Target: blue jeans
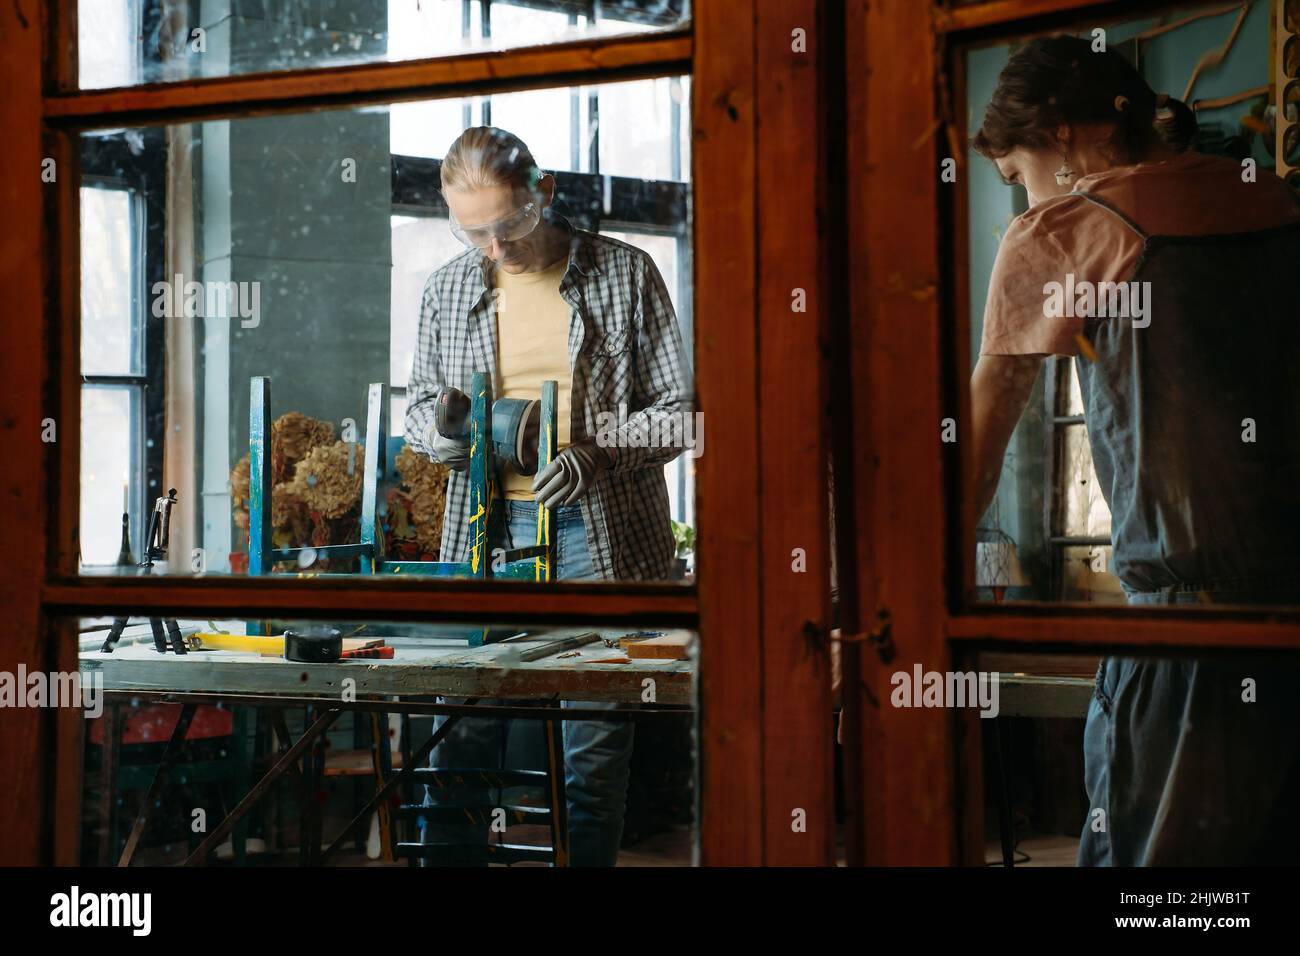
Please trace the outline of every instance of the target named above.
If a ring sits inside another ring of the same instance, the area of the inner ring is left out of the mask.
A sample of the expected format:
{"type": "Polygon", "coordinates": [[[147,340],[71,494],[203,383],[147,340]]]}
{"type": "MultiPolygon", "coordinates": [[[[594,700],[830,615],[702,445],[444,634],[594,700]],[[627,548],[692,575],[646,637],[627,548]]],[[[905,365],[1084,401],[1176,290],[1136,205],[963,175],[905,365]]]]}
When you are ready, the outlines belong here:
{"type": "MultiPolygon", "coordinates": [[[[1077,857],[1080,866],[1297,864],[1300,860],[1300,822],[1294,810],[1300,798],[1300,706],[1295,699],[1300,667],[1295,656],[1236,655],[1156,659],[1108,657],[1101,664],[1087,717],[1084,740],[1085,785],[1090,803],[1077,857]]],[[[1297,603],[1297,592],[1167,590],[1129,594],[1131,604],[1258,604],[1297,603]]]]}
{"type": "MultiPolygon", "coordinates": [[[[634,730],[633,721],[564,721],[563,726],[565,776],[571,863],[575,866],[612,866],[616,863],[623,827],[634,730]]],[[[492,768],[522,763],[537,766],[541,722],[484,717],[462,718],[431,756],[431,767],[492,768]]],[[[570,580],[594,578],[581,507],[576,503],[554,511],[557,577],[570,580]]],[[[534,502],[507,501],[508,520],[493,530],[491,548],[515,548],[533,545],[536,532],[536,506],[534,502]]],[[[487,839],[487,830],[479,826],[425,826],[423,842],[461,842],[487,839]]],[[[508,802],[507,795],[475,787],[462,787],[452,796],[455,800],[487,805],[508,802]]],[[[562,701],[562,707],[613,709],[619,705],[611,702],[562,701]]],[[[426,804],[437,804],[437,794],[426,793],[426,804]]],[[[435,731],[447,718],[435,718],[435,731]]]]}

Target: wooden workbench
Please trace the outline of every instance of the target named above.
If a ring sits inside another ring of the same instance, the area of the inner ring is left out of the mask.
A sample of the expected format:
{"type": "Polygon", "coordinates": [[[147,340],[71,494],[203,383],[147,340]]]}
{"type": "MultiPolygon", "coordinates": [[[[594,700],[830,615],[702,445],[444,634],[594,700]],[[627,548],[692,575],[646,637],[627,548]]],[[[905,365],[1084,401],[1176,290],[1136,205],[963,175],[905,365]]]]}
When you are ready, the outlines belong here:
{"type": "MultiPolygon", "coordinates": [[[[340,713],[348,710],[442,714],[450,721],[412,755],[404,754],[400,770],[391,766],[388,740],[375,736],[376,794],[326,850],[321,851],[319,811],[311,800],[306,803],[303,826],[308,834],[299,857],[304,866],[324,861],[405,782],[456,720],[475,714],[542,719],[553,742],[548,770],[559,805],[563,807],[563,775],[559,762],[559,701],[624,704],[613,709],[565,708],[562,719],[645,719],[691,708],[694,696],[694,660],[631,659],[613,664],[608,659],[625,657],[618,639],[651,632],[573,628],[520,633],[502,642],[476,647],[439,629],[419,628],[419,636],[365,632],[366,639],[383,638],[395,657],[306,664],[244,651],[197,649],[185,654],[157,652],[145,622],[130,627],[111,654],[98,650],[104,633],[82,634],[79,660],[83,679],[99,680],[112,710],[126,702],[177,702],[185,705],[118,863],[129,865],[165,781],[168,767],[198,704],[221,703],[274,708],[308,707],[304,731],[186,860],[200,865],[289,768],[299,763],[306,793],[324,768],[316,742],[340,713]]],[[[102,808],[106,832],[111,832],[117,721],[110,715],[106,746],[102,808]]],[[[222,622],[215,626],[232,635],[244,632],[239,622],[222,622]]],[[[182,634],[213,630],[182,621],[182,634]]]]}
{"type": "MultiPolygon", "coordinates": [[[[634,704],[643,702],[647,678],[654,680],[654,703],[690,707],[693,699],[693,661],[633,660],[626,663],[597,663],[622,654],[601,640],[576,649],[562,650],[532,661],[519,659],[567,636],[590,633],[592,629],[559,629],[476,648],[469,648],[462,639],[429,637],[384,637],[394,651],[393,660],[361,660],[322,664],[305,664],[234,651],[200,650],[185,655],[159,654],[150,642],[121,644],[111,653],[83,649],[80,666],[83,675],[101,674],[105,692],[145,694],[211,694],[216,696],[341,699],[345,677],[354,679],[356,699],[430,698],[435,696],[540,700],[588,700],[634,704]]],[[[595,632],[616,644],[618,638],[633,632],[626,629],[595,632]]],[[[385,635],[367,632],[364,636],[377,638],[385,635]]]]}

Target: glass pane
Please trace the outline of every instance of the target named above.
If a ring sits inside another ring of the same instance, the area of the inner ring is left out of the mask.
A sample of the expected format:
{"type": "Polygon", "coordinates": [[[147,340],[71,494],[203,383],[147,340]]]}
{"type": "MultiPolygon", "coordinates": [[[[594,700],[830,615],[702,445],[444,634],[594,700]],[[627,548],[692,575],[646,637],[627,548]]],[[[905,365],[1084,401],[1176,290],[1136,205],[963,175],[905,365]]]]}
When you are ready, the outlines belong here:
{"type": "Polygon", "coordinates": [[[82,373],[89,375],[123,375],[139,373],[138,351],[135,339],[137,329],[135,283],[139,267],[132,212],[132,193],[126,189],[84,188],[80,189],[81,209],[81,249],[82,373]]]}
{"type": "Polygon", "coordinates": [[[973,582],[976,600],[1124,600],[1131,604],[1300,604],[1300,579],[1294,557],[1300,519],[1300,385],[1291,356],[1299,347],[1291,274],[1300,252],[1300,215],[1279,174],[1268,130],[1271,40],[1268,5],[1228,10],[1206,3],[1189,6],[1175,22],[1147,17],[1102,21],[1074,34],[1047,34],[961,51],[967,151],[957,172],[968,222],[954,274],[969,276],[968,329],[973,352],[970,381],[977,481],[966,484],[979,497],[973,582]],[[1063,124],[1096,124],[1101,145],[1051,141],[1063,124]],[[1227,46],[1232,53],[1216,71],[1196,70],[1205,50],[1227,46]],[[1194,111],[1178,104],[1191,76],[1194,111]],[[1249,304],[1238,304],[1225,290],[1249,288],[1249,304]]]}
{"type": "Polygon", "coordinates": [[[391,349],[389,379],[394,386],[405,387],[408,383],[415,353],[419,319],[418,309],[411,308],[410,304],[419,302],[425,283],[434,270],[462,252],[464,248],[451,233],[446,216],[416,216],[394,215],[392,219],[392,304],[390,334],[391,349]]]}
{"type": "Polygon", "coordinates": [[[1065,427],[1061,465],[1063,491],[1063,533],[1068,536],[1104,536],[1110,533],[1110,512],[1107,506],[1093,466],[1091,448],[1085,427],[1080,424],[1065,427]]]}
{"type": "Polygon", "coordinates": [[[1084,406],[1077,369],[1072,361],[1068,365],[1068,388],[1066,406],[1063,412],[1066,416],[1084,415],[1084,406]]]}
{"type": "Polygon", "coordinates": [[[375,552],[361,547],[363,523],[380,529],[380,572],[403,573],[414,587],[425,575],[537,577],[537,488],[553,507],[554,575],[616,581],[684,581],[691,570],[694,461],[705,439],[693,402],[689,181],[635,178],[568,168],[588,163],[583,149],[554,148],[554,164],[531,158],[532,143],[510,130],[474,128],[446,167],[442,159],[464,128],[464,118],[510,111],[536,128],[568,130],[574,98],[618,96],[642,110],[641,136],[665,154],[678,153],[683,130],[668,81],[648,80],[614,86],[536,91],[456,102],[445,118],[460,117],[434,157],[394,152],[394,129],[420,113],[390,113],[385,107],[177,125],[142,138],[134,130],[84,135],[87,160],[109,152],[155,196],[175,257],[149,289],[148,308],[168,336],[161,381],[170,418],[151,422],[146,436],[168,464],[160,486],[179,490],[172,516],[169,559],[155,573],[370,573],[375,552]],[[492,469],[469,478],[467,421],[438,417],[438,393],[480,409],[472,383],[481,371],[491,384],[494,437],[480,446],[492,469]],[[389,388],[382,470],[366,471],[370,385],[389,388]],[[543,385],[556,382],[556,462],[539,478],[537,461],[543,385]],[[491,496],[484,540],[471,547],[471,499],[477,486],[491,496]],[[269,428],[270,477],[252,476],[251,437],[269,428]],[[250,564],[250,531],[256,510],[269,500],[271,531],[250,564]],[[264,377],[269,398],[254,431],[253,381],[264,377]],[[189,158],[193,180],[161,176],[182,153],[189,158]],[[367,481],[375,486],[374,507],[362,513],[367,481]],[[514,162],[515,178],[497,173],[514,162]]]}
{"type": "MultiPolygon", "coordinates": [[[[1288,781],[1299,748],[1294,731],[1294,682],[1300,675],[1300,654],[1226,652],[1211,656],[1105,657],[1098,653],[1047,654],[997,649],[970,654],[968,668],[940,676],[944,705],[977,711],[984,775],[982,792],[962,796],[981,806],[986,865],[1024,867],[1137,866],[1224,867],[1295,865],[1299,843],[1288,781]]],[[[1122,912],[1140,917],[1153,911],[1145,903],[1122,912]]]]}
{"type": "MultiPolygon", "coordinates": [[[[105,566],[117,563],[123,535],[122,515],[136,510],[131,505],[138,482],[133,479],[133,462],[135,458],[136,413],[133,388],[84,386],[82,390],[80,532],[82,565],[105,566]]],[[[138,560],[138,541],[132,533],[132,552],[138,560]]]]}
{"type": "Polygon", "coordinates": [[[662,78],[649,83],[624,85],[611,89],[601,98],[599,118],[600,172],[644,179],[680,179],[680,170],[689,164],[688,150],[690,137],[677,137],[677,148],[655,135],[654,129],[673,124],[681,125],[690,96],[686,81],[675,78],[662,78]],[[653,118],[650,124],[645,123],[646,116],[653,118]]]}
{"type": "Polygon", "coordinates": [[[158,5],[137,0],[98,0],[78,3],[79,87],[86,89],[252,73],[426,58],[487,50],[551,44],[613,34],[636,33],[680,27],[688,13],[686,0],[622,0],[578,5],[569,0],[277,0],[206,0],[201,4],[158,5]]]}
{"type": "Polygon", "coordinates": [[[133,618],[119,631],[103,617],[77,619],[81,685],[51,680],[51,687],[72,687],[76,698],[63,704],[86,709],[82,864],[116,865],[182,709],[167,697],[202,692],[183,741],[176,741],[169,773],[132,860],[137,865],[173,865],[186,860],[280,866],[318,863],[377,866],[495,864],[550,865],[557,836],[550,786],[558,774],[585,780],[564,792],[570,865],[691,865],[695,843],[697,634],[652,626],[574,628],[274,619],[252,628],[236,620],[161,620],[164,653],[159,653],[150,622],[133,618]],[[306,751],[302,774],[269,775],[275,756],[334,707],[340,711],[306,751]],[[418,768],[379,815],[364,815],[357,833],[344,832],[377,786],[407,765],[418,768]],[[257,786],[259,797],[233,834],[225,815],[257,786]],[[319,821],[305,814],[302,794],[311,793],[319,821]],[[548,759],[547,734],[555,734],[557,759],[548,759]],[[339,840],[340,848],[325,861],[320,850],[339,840]],[[115,743],[116,761],[104,761],[105,749],[115,743]],[[432,735],[446,725],[444,739],[432,747],[432,735]]]}
{"type": "Polygon", "coordinates": [[[1109,545],[1065,546],[1061,553],[1061,590],[1057,596],[1062,600],[1121,604],[1125,602],[1124,592],[1118,578],[1113,574],[1113,548],[1109,545]]]}
{"type": "MultiPolygon", "coordinates": [[[[684,327],[688,327],[686,319],[689,315],[690,299],[689,277],[679,270],[679,247],[686,244],[680,237],[621,231],[612,229],[604,230],[605,234],[643,249],[652,257],[664,281],[678,316],[682,317],[684,327]],[[686,285],[685,289],[679,286],[679,276],[686,285]]],[[[679,534],[686,534],[688,528],[694,527],[695,458],[683,454],[667,464],[665,471],[669,491],[671,515],[679,534]]],[[[693,554],[690,554],[688,567],[693,571],[693,554]]]]}

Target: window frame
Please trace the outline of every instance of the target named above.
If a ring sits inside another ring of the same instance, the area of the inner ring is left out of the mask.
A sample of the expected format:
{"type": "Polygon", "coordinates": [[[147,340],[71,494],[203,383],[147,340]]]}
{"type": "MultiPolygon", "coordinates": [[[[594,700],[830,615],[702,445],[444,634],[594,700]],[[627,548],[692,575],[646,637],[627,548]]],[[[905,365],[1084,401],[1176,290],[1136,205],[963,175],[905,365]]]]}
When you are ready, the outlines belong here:
{"type": "Polygon", "coordinates": [[[1067,455],[1068,436],[1075,430],[1081,430],[1086,438],[1086,424],[1082,414],[1070,414],[1069,408],[1072,360],[1053,355],[1044,362],[1045,432],[1047,479],[1044,497],[1044,539],[1048,555],[1048,600],[1062,600],[1067,587],[1066,550],[1072,547],[1111,547],[1110,535],[1072,535],[1067,525],[1066,504],[1067,489],[1073,477],[1067,455]]]}
{"type": "MultiPolygon", "coordinates": [[[[0,153],[0,181],[23,182],[49,156],[59,172],[52,188],[27,191],[13,206],[13,235],[4,246],[23,269],[13,275],[12,310],[0,318],[13,346],[0,361],[15,386],[0,406],[5,419],[23,423],[11,454],[0,459],[0,482],[15,490],[17,536],[36,543],[28,560],[0,570],[0,594],[10,605],[16,639],[0,648],[0,667],[40,661],[52,670],[77,668],[73,615],[119,613],[256,617],[271,610],[290,616],[342,618],[381,604],[385,618],[467,621],[482,617],[485,606],[502,622],[657,624],[691,627],[701,632],[698,860],[707,864],[830,863],[835,859],[829,677],[827,496],[805,492],[824,481],[826,423],[805,414],[823,395],[824,251],[817,227],[828,201],[817,173],[830,118],[818,111],[811,137],[808,106],[822,90],[825,54],[758,42],[827,21],[829,2],[797,0],[777,6],[752,0],[696,0],[690,26],[663,32],[428,59],[76,92],[76,6],[46,1],[40,30],[32,30],[18,7],[0,8],[0,30],[14,38],[0,71],[10,95],[0,102],[0,128],[16,131],[14,147],[0,153]],[[356,580],[81,578],[75,567],[79,380],[70,364],[79,353],[78,134],[80,130],[295,111],[683,74],[691,74],[694,257],[698,263],[693,312],[711,317],[707,331],[696,329],[697,401],[710,418],[709,452],[697,464],[698,567],[694,586],[557,584],[542,588],[499,583],[356,580]],[[790,288],[806,290],[809,313],[791,321],[790,288]],[[57,419],[58,442],[42,443],[36,426],[45,416],[57,419]],[[806,550],[805,573],[791,573],[791,543],[806,550]],[[760,446],[788,449],[796,433],[797,455],[764,456],[760,446]],[[783,194],[784,202],[759,208],[760,191],[783,194]],[[791,827],[791,807],[807,813],[804,829],[791,827]]],[[[0,843],[6,863],[76,862],[80,789],[80,714],[70,709],[52,719],[30,709],[12,717],[0,739],[0,776],[25,781],[23,789],[0,793],[0,843]]]]}
{"type": "MultiPolygon", "coordinates": [[[[83,147],[81,186],[126,190],[130,195],[132,242],[132,308],[139,336],[140,372],[128,374],[82,374],[82,386],[119,386],[128,388],[133,396],[129,508],[132,551],[139,558],[153,499],[165,493],[162,487],[165,438],[165,379],[166,334],[165,319],[152,315],[149,292],[155,282],[165,279],[165,223],[163,219],[164,171],[154,129],[145,132],[146,146],[136,154],[128,145],[123,132],[95,139],[93,149],[83,147]]],[[[109,565],[82,565],[103,568],[109,565]]]]}

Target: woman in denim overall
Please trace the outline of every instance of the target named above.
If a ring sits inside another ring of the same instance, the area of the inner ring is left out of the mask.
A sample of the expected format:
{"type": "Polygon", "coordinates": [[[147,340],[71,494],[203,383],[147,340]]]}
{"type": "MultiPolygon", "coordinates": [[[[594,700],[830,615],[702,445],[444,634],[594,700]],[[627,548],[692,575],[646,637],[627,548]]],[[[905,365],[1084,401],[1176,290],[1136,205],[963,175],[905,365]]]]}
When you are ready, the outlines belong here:
{"type": "MultiPolygon", "coordinates": [[[[1009,228],[995,266],[980,358],[972,379],[977,506],[991,500],[1006,445],[1046,353],[1074,355],[1097,477],[1112,515],[1114,567],[1131,605],[1300,603],[1300,294],[1300,216],[1285,185],[1265,169],[1254,180],[1249,165],[1185,152],[1195,133],[1195,118],[1183,104],[1156,95],[1123,57],[1068,36],[1035,40],[1014,53],[1002,75],[974,147],[1030,192],[1031,209],[1009,228]],[[1024,304],[1070,271],[1072,282],[1121,283],[1142,307],[1112,298],[1064,319],[1024,304]]],[[[1300,863],[1300,666],[1294,655],[1206,654],[1162,658],[1111,656],[1101,663],[1085,731],[1085,782],[1090,802],[1078,856],[1081,866],[1300,863]]]]}

